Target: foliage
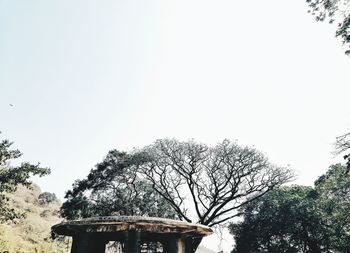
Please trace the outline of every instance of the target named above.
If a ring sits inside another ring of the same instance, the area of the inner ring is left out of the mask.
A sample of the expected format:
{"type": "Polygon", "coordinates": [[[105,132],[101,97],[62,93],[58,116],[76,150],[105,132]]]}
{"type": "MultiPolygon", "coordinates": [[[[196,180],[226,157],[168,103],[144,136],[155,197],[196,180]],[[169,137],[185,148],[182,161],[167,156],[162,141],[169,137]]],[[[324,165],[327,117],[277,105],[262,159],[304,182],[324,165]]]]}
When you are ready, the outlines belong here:
{"type": "Polygon", "coordinates": [[[285,187],[276,189],[270,192],[261,198],[250,203],[241,209],[243,219],[240,223],[230,225],[230,230],[236,240],[235,253],[276,252],[341,252],[348,253],[350,248],[350,176],[347,167],[339,164],[330,167],[327,173],[316,180],[314,188],[302,186],[285,187]]]}
{"type": "Polygon", "coordinates": [[[336,36],[342,38],[343,44],[347,45],[348,49],[344,52],[349,55],[350,53],[350,0],[306,0],[310,8],[309,12],[315,15],[317,21],[323,21],[327,20],[331,23],[335,22],[339,25],[336,32],[336,36]]]}
{"type": "MultiPolygon", "coordinates": [[[[172,139],[163,139],[141,149],[135,149],[129,153],[114,150],[110,151],[104,161],[91,170],[86,179],[76,181],[72,190],[68,191],[66,195],[67,201],[62,205],[61,214],[68,219],[98,215],[109,215],[113,214],[126,215],[143,215],[176,218],[190,222],[194,222],[210,226],[221,224],[238,215],[237,210],[251,201],[262,196],[272,189],[292,179],[294,174],[287,168],[283,168],[272,165],[264,155],[253,148],[241,147],[236,144],[226,140],[213,147],[191,141],[183,142],[172,139]],[[196,214],[193,221],[190,213],[196,214]]],[[[188,247],[194,251],[200,243],[200,239],[186,241],[188,247]]]]}
{"type": "Polygon", "coordinates": [[[180,217],[184,220],[210,226],[221,224],[237,216],[238,209],[276,187],[292,179],[293,175],[289,169],[278,167],[270,163],[262,153],[253,148],[239,146],[235,143],[226,140],[212,147],[193,141],[182,142],[172,139],[164,139],[137,151],[147,157],[146,162],[139,165],[140,176],[152,183],[154,190],[167,200],[180,217]],[[194,221],[189,214],[191,211],[197,215],[194,221]]]}
{"type": "Polygon", "coordinates": [[[241,206],[251,201],[251,196],[257,198],[273,188],[290,180],[293,176],[290,170],[272,165],[264,155],[253,148],[241,147],[236,144],[226,140],[214,147],[210,147],[193,141],[181,142],[174,140],[164,139],[142,149],[136,149],[129,154],[115,150],[110,151],[104,161],[91,170],[87,178],[83,180],[77,180],[70,191],[66,195],[67,200],[63,205],[61,210],[63,216],[68,218],[87,217],[94,215],[106,215],[114,213],[129,215],[146,215],[155,214],[160,207],[162,212],[173,209],[178,217],[187,221],[193,222],[187,212],[192,204],[197,215],[196,223],[213,226],[226,221],[236,216],[235,211],[241,206]],[[187,195],[192,196],[187,200],[187,195]]]}
{"type": "Polygon", "coordinates": [[[261,198],[250,203],[241,210],[244,214],[242,222],[230,225],[230,231],[234,236],[236,244],[234,252],[238,253],[243,252],[292,252],[321,252],[326,239],[323,235],[321,222],[315,207],[316,196],[315,191],[310,187],[295,186],[276,189],[261,198]]]}
{"type": "Polygon", "coordinates": [[[318,194],[317,208],[322,215],[323,223],[325,224],[324,229],[330,238],[330,247],[335,250],[341,252],[349,252],[350,246],[350,176],[348,168],[340,164],[332,165],[325,175],[321,176],[315,183],[315,188],[318,194]]]}
{"type": "Polygon", "coordinates": [[[43,204],[46,204],[51,203],[57,200],[57,198],[55,194],[56,193],[45,192],[41,193],[38,197],[39,201],[43,204]]]}
{"type": "Polygon", "coordinates": [[[8,140],[2,140],[0,143],[0,209],[0,223],[22,217],[24,216],[20,212],[16,212],[7,205],[9,200],[6,193],[10,193],[15,191],[19,185],[23,185],[28,187],[32,184],[29,180],[30,176],[35,175],[42,176],[46,175],[50,173],[50,169],[40,167],[39,164],[35,165],[25,162],[18,166],[11,166],[10,162],[15,159],[19,158],[23,154],[18,150],[11,150],[10,148],[13,143],[8,140]]]}
{"type": "Polygon", "coordinates": [[[60,222],[60,218],[58,216],[60,202],[53,202],[46,205],[42,205],[39,200],[40,190],[38,186],[32,185],[29,189],[20,185],[15,192],[8,194],[9,201],[9,205],[17,211],[22,210],[26,210],[26,217],[15,222],[10,222],[6,224],[0,224],[0,252],[7,251],[11,253],[31,253],[35,252],[40,253],[53,253],[68,252],[68,245],[67,238],[53,241],[50,237],[50,230],[51,226],[60,222]]]}
{"type": "Polygon", "coordinates": [[[67,201],[62,204],[61,211],[61,215],[68,219],[72,219],[88,217],[100,215],[104,216],[109,215],[141,215],[174,218],[176,214],[165,200],[153,190],[151,185],[146,181],[136,177],[135,171],[138,165],[144,162],[143,157],[136,154],[129,154],[115,150],[111,150],[102,163],[97,164],[95,168],[91,170],[86,179],[78,180],[74,183],[73,188],[66,193],[67,201]]]}

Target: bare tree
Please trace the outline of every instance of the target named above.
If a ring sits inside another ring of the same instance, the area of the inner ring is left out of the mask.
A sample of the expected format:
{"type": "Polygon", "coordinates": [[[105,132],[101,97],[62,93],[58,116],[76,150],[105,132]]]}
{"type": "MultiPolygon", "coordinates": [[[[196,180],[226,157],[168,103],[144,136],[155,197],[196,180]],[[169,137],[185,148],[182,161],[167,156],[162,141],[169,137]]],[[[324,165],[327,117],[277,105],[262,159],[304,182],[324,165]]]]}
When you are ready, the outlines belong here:
{"type": "MultiPolygon", "coordinates": [[[[212,227],[225,222],[240,215],[238,209],[246,204],[263,195],[275,187],[291,180],[294,176],[290,169],[275,166],[268,161],[267,157],[255,149],[248,147],[240,147],[236,143],[226,140],[213,147],[192,141],[182,142],[172,139],[162,139],[147,147],[136,151],[142,153],[148,157],[148,162],[139,165],[140,177],[144,177],[152,183],[154,190],[164,197],[182,219],[190,222],[194,222],[212,227]],[[194,221],[191,217],[196,217],[194,221]]],[[[189,243],[194,251],[201,241],[196,240],[189,243]]]]}
{"type": "Polygon", "coordinates": [[[344,152],[350,149],[350,133],[346,133],[346,134],[339,136],[336,139],[335,147],[336,149],[336,153],[339,154],[344,152]]]}
{"type": "MultiPolygon", "coordinates": [[[[349,152],[350,148],[350,133],[346,133],[346,134],[339,136],[336,138],[335,147],[335,153],[336,155],[343,154],[346,152],[349,152]]],[[[344,157],[345,160],[347,160],[347,167],[349,171],[350,169],[350,154],[345,154],[344,157]]]]}

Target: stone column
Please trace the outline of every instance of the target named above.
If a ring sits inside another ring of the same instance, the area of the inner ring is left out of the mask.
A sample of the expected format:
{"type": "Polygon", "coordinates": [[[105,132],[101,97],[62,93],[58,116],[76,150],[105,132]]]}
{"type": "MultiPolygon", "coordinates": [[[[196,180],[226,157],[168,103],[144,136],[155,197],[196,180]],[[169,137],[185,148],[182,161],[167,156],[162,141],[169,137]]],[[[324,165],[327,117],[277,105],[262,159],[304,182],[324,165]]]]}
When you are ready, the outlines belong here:
{"type": "Polygon", "coordinates": [[[126,237],[125,248],[125,252],[128,253],[140,253],[141,239],[140,232],[135,230],[129,230],[126,237]]]}
{"type": "Polygon", "coordinates": [[[73,237],[73,241],[71,251],[71,253],[105,253],[105,249],[106,241],[100,239],[92,234],[83,233],[73,237]]]}
{"type": "Polygon", "coordinates": [[[163,242],[163,246],[164,252],[162,253],[185,253],[185,242],[183,238],[169,238],[168,240],[163,242]]]}

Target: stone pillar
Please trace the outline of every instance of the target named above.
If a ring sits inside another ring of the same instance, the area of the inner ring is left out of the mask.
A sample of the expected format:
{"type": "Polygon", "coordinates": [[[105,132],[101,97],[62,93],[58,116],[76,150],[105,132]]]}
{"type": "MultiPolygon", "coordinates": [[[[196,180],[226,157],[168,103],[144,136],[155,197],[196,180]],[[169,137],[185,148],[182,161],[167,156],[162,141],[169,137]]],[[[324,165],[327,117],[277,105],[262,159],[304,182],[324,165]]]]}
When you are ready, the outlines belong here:
{"type": "Polygon", "coordinates": [[[164,252],[162,253],[185,253],[185,242],[183,238],[169,238],[168,240],[163,242],[163,246],[164,252]]]}
{"type": "Polygon", "coordinates": [[[126,237],[125,248],[125,252],[128,253],[140,253],[141,239],[140,232],[135,230],[129,230],[126,237]]]}
{"type": "Polygon", "coordinates": [[[84,233],[73,237],[73,241],[71,251],[71,253],[105,253],[105,249],[106,241],[103,240],[91,234],[84,233]]]}

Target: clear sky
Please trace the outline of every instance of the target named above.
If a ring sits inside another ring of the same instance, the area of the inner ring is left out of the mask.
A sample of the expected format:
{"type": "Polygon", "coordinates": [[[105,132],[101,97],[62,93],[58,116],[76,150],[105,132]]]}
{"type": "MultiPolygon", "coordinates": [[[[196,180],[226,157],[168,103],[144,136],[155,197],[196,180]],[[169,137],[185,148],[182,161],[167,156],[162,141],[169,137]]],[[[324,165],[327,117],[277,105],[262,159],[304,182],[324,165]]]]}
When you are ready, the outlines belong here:
{"type": "Polygon", "coordinates": [[[0,124],[1,138],[9,138],[24,153],[23,160],[40,163],[53,169],[51,176],[35,180],[43,190],[53,192],[62,197],[76,179],[83,178],[96,163],[100,162],[110,149],[128,150],[152,143],[156,138],[173,137],[183,140],[192,139],[213,145],[225,138],[237,140],[241,145],[254,145],[279,165],[290,165],[299,175],[295,183],[310,185],[333,163],[342,159],[332,157],[333,143],[336,136],[350,130],[350,109],[348,99],[350,88],[350,58],[345,55],[340,41],[334,38],[335,27],[324,23],[316,23],[308,13],[306,1],[269,0],[233,1],[185,0],[120,1],[24,0],[0,0],[0,124]]]}

